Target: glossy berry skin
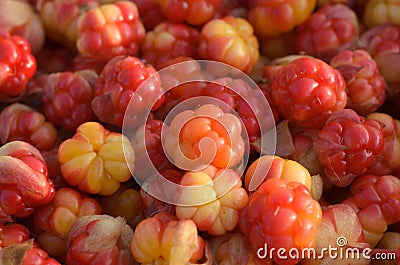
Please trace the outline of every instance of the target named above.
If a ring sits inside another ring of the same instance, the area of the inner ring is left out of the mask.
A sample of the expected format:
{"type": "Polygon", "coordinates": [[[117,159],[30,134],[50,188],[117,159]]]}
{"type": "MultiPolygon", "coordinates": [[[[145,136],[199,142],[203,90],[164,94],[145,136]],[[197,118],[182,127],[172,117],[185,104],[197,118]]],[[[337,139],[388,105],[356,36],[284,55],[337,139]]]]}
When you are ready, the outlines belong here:
{"type": "Polygon", "coordinates": [[[314,143],[314,147],[319,159],[325,168],[325,172],[330,181],[335,185],[341,187],[347,187],[358,176],[365,174],[369,167],[373,166],[376,162],[375,157],[382,153],[384,145],[384,140],[382,128],[382,124],[378,121],[371,119],[366,119],[350,109],[344,109],[333,113],[321,130],[316,141],[314,143]]]}
{"type": "Polygon", "coordinates": [[[70,131],[75,131],[80,124],[90,121],[94,121],[96,117],[91,107],[91,102],[94,96],[93,93],[93,89],[94,83],[97,77],[96,73],[90,70],[75,72],[62,72],[50,74],[47,77],[46,83],[43,90],[44,96],[43,94],[44,102],[43,107],[45,115],[51,123],[57,126],[61,126],[70,131]]]}
{"type": "Polygon", "coordinates": [[[308,170],[301,164],[295,161],[277,156],[267,155],[263,155],[250,164],[246,171],[245,176],[244,183],[247,190],[252,191],[258,187],[254,185],[260,185],[264,182],[271,178],[279,178],[284,179],[288,181],[295,181],[300,183],[304,185],[311,191],[311,176],[308,170]]]}
{"type": "Polygon", "coordinates": [[[384,146],[381,155],[376,158],[377,161],[374,166],[368,169],[368,173],[376,175],[381,175],[392,174],[397,175],[400,170],[400,122],[398,119],[394,119],[391,115],[385,113],[375,112],[367,116],[367,119],[371,119],[376,120],[382,123],[383,127],[382,131],[384,139],[384,146]]]}
{"type": "Polygon", "coordinates": [[[347,103],[346,107],[354,110],[359,114],[365,116],[377,110],[384,102],[386,98],[386,84],[384,79],[380,73],[375,61],[372,58],[365,50],[345,50],[340,52],[330,61],[330,65],[334,68],[340,71],[346,82],[347,103]]]}
{"type": "Polygon", "coordinates": [[[29,144],[21,141],[13,141],[3,145],[0,149],[0,223],[11,222],[14,217],[26,217],[30,215],[34,212],[35,207],[47,204],[54,198],[55,190],[52,180],[48,178],[46,164],[38,149],[29,144]]]}
{"type": "Polygon", "coordinates": [[[114,57],[120,55],[129,55],[134,56],[138,54],[140,44],[143,40],[145,36],[145,29],[139,18],[139,13],[136,5],[130,1],[119,1],[109,4],[104,4],[94,9],[90,10],[79,17],[77,23],[77,32],[78,36],[76,44],[79,53],[86,57],[92,58],[96,60],[105,62],[114,57]]]}
{"type": "MultiPolygon", "coordinates": [[[[240,118],[246,130],[250,144],[260,137],[262,132],[265,132],[273,127],[278,119],[278,116],[272,102],[272,100],[268,92],[262,91],[265,98],[260,98],[261,95],[256,91],[245,81],[241,79],[235,79],[228,77],[223,77],[206,84],[202,90],[202,95],[215,98],[224,102],[236,112],[240,118]],[[261,122],[257,118],[262,116],[264,118],[261,122]],[[272,113],[265,111],[269,109],[272,113]],[[267,103],[270,106],[266,106],[267,103]]],[[[230,110],[225,110],[223,105],[221,103],[221,108],[228,112],[230,110]]]]}
{"type": "Polygon", "coordinates": [[[100,5],[99,0],[75,0],[67,1],[45,0],[38,0],[36,6],[37,11],[46,33],[46,37],[72,50],[76,49],[76,41],[78,37],[77,32],[77,20],[81,15],[91,9],[96,8],[100,5]]]}
{"type": "Polygon", "coordinates": [[[71,265],[99,265],[103,264],[116,265],[128,265],[135,264],[130,254],[130,242],[133,236],[133,230],[126,223],[123,217],[112,217],[108,215],[87,215],[79,218],[72,224],[67,243],[67,251],[66,264],[71,265]]]}
{"type": "Polygon", "coordinates": [[[39,244],[47,253],[61,261],[65,261],[67,240],[72,223],[78,218],[82,216],[94,214],[101,214],[102,210],[100,204],[94,199],[89,197],[85,197],[75,189],[68,187],[63,188],[57,189],[53,200],[49,203],[36,209],[33,216],[34,226],[37,236],[37,241],[39,244]]]}
{"type": "Polygon", "coordinates": [[[156,26],[166,20],[164,16],[161,3],[157,0],[131,0],[137,5],[138,11],[139,9],[140,18],[147,31],[153,30],[156,26]]]}
{"type": "Polygon", "coordinates": [[[21,265],[29,265],[35,263],[35,264],[46,265],[62,265],[58,261],[50,257],[49,256],[43,249],[37,248],[33,248],[26,251],[21,265]]]}
{"type": "Polygon", "coordinates": [[[372,27],[381,25],[388,24],[400,26],[399,11],[400,5],[398,1],[394,1],[369,0],[371,1],[367,1],[362,17],[364,23],[367,28],[372,28],[372,27]]]}
{"type": "Polygon", "coordinates": [[[37,66],[35,57],[32,55],[30,46],[28,42],[25,38],[15,35],[12,36],[11,34],[1,29],[0,34],[0,101],[6,101],[14,98],[20,95],[25,91],[28,81],[32,78],[36,71],[37,66]]]}
{"type": "MultiPolygon", "coordinates": [[[[254,89],[245,81],[241,79],[236,79],[229,77],[222,77],[209,82],[190,82],[184,83],[171,89],[171,99],[181,101],[191,98],[201,96],[211,97],[225,103],[219,106],[225,111],[230,111],[233,109],[238,115],[246,130],[250,144],[260,138],[262,130],[264,132],[272,128],[275,124],[279,117],[275,107],[272,103],[271,97],[268,91],[261,90],[265,98],[260,98],[260,91],[254,89]],[[260,122],[257,117],[263,117],[263,120],[260,122]]],[[[201,80],[204,77],[199,73],[194,72],[190,78],[201,80]]]]}
{"type": "Polygon", "coordinates": [[[110,195],[117,191],[121,182],[128,181],[131,177],[130,169],[134,171],[135,153],[128,139],[122,134],[115,132],[110,132],[97,122],[86,122],[78,127],[75,134],[61,143],[58,150],[58,160],[59,160],[62,174],[69,184],[77,188],[81,191],[93,194],[110,195]]]}
{"type": "Polygon", "coordinates": [[[281,33],[290,31],[309,17],[316,5],[316,0],[303,0],[299,1],[294,0],[274,1],[268,1],[256,0],[250,7],[247,17],[253,26],[254,26],[257,36],[264,38],[278,35],[281,33]]]}
{"type": "MultiPolygon", "coordinates": [[[[239,224],[241,230],[255,247],[259,248],[264,246],[266,242],[269,249],[273,247],[277,249],[281,247],[286,249],[297,248],[300,252],[301,249],[314,246],[317,229],[322,219],[322,211],[319,203],[312,198],[309,189],[302,184],[295,181],[290,182],[286,180],[277,178],[271,178],[266,181],[254,192],[250,194],[248,206],[241,211],[239,224]]],[[[289,258],[281,261],[275,254],[272,259],[279,264],[296,264],[299,260],[289,258]]]]}
{"type": "Polygon", "coordinates": [[[155,110],[161,106],[164,99],[159,76],[153,66],[144,64],[139,58],[131,56],[116,56],[107,63],[95,83],[94,88],[94,97],[91,103],[94,112],[100,121],[117,126],[122,127],[125,113],[129,103],[132,107],[129,110],[129,119],[126,120],[125,126],[138,126],[137,115],[140,115],[146,108],[155,110]],[[144,81],[154,75],[152,79],[146,83],[146,86],[142,86],[138,92],[137,90],[144,81]]]}
{"type": "Polygon", "coordinates": [[[378,67],[388,86],[388,97],[396,97],[400,91],[400,73],[397,66],[398,59],[400,56],[400,26],[396,26],[388,24],[385,25],[376,26],[364,31],[360,38],[360,43],[367,51],[378,65],[378,67]]]}
{"type": "Polygon", "coordinates": [[[240,211],[248,204],[248,196],[246,190],[242,188],[242,184],[236,172],[232,170],[218,169],[212,166],[210,166],[200,171],[192,172],[187,172],[182,178],[179,184],[184,187],[199,186],[202,188],[193,190],[189,189],[185,189],[180,192],[178,202],[184,204],[176,206],[176,216],[180,219],[189,219],[193,220],[200,231],[204,231],[213,236],[221,235],[236,228],[239,221],[239,217],[240,211]],[[206,198],[207,202],[203,204],[196,198],[196,194],[202,194],[202,200],[206,198]]]}
{"type": "MultiPolygon", "coordinates": [[[[142,165],[149,163],[149,158],[154,168],[159,172],[164,170],[176,168],[167,157],[164,151],[162,140],[162,130],[166,130],[166,126],[163,121],[155,119],[146,122],[146,124],[139,127],[133,140],[132,139],[132,144],[135,150],[136,156],[136,163],[142,165]]],[[[153,171],[150,166],[148,167],[137,167],[135,171],[135,177],[140,179],[141,181],[145,181],[151,175],[153,171]]]]}
{"type": "Polygon", "coordinates": [[[173,119],[169,127],[169,131],[165,134],[165,140],[164,144],[166,153],[174,162],[177,167],[186,170],[196,170],[201,168],[205,165],[212,165],[219,168],[230,168],[239,164],[242,160],[244,156],[244,141],[241,134],[242,128],[239,118],[230,113],[223,112],[218,106],[210,104],[205,104],[194,110],[188,110],[178,113],[173,119]]]}
{"type": "Polygon", "coordinates": [[[299,53],[303,52],[308,55],[314,56],[322,59],[328,62],[334,56],[340,51],[351,47],[357,39],[359,32],[359,26],[356,13],[349,7],[341,4],[335,5],[327,5],[318,9],[305,21],[296,28],[295,47],[295,51],[299,53]]]}
{"type": "Polygon", "coordinates": [[[396,176],[388,175],[378,176],[369,174],[361,176],[354,180],[351,186],[351,190],[350,197],[343,202],[349,205],[356,211],[362,226],[364,235],[367,242],[373,247],[377,244],[382,237],[384,232],[387,230],[387,226],[400,221],[400,181],[396,176]]]}
{"type": "Polygon", "coordinates": [[[163,14],[167,20],[173,22],[177,23],[186,22],[192,25],[202,25],[212,19],[217,12],[223,1],[224,0],[188,0],[184,1],[174,0],[158,0],[162,7],[163,14]]]}
{"type": "Polygon", "coordinates": [[[380,55],[387,53],[397,53],[400,45],[400,27],[392,25],[382,25],[371,28],[363,33],[361,36],[361,44],[365,46],[368,52],[374,59],[380,55]]]}
{"type": "Polygon", "coordinates": [[[198,264],[211,265],[211,259],[204,263],[199,263],[204,256],[208,246],[205,240],[198,235],[196,226],[192,220],[177,220],[175,216],[167,212],[160,212],[152,217],[144,219],[137,225],[130,247],[133,258],[141,264],[198,264]]]}
{"type": "Polygon", "coordinates": [[[173,23],[166,21],[159,24],[151,31],[147,32],[146,36],[141,47],[142,56],[146,63],[153,65],[157,70],[165,67],[171,59],[182,56],[185,56],[194,58],[198,58],[198,46],[200,42],[200,34],[198,30],[182,23],[173,23]]]}
{"type": "Polygon", "coordinates": [[[252,25],[245,19],[231,16],[227,16],[220,19],[214,19],[206,23],[201,30],[201,36],[202,40],[199,47],[199,54],[202,59],[213,60],[225,63],[235,67],[244,72],[249,73],[257,62],[259,58],[259,42],[254,34],[252,25]]]}
{"type": "Polygon", "coordinates": [[[346,106],[347,100],[345,81],[339,71],[334,69],[326,63],[316,58],[305,57],[296,59],[279,68],[272,77],[271,84],[271,94],[273,103],[282,117],[292,122],[299,127],[316,128],[321,128],[325,123],[328,118],[334,111],[342,109],[346,106]]]}
{"type": "Polygon", "coordinates": [[[9,223],[6,225],[0,224],[0,264],[15,264],[16,260],[13,259],[15,254],[20,261],[21,262],[17,264],[26,265],[36,264],[43,265],[60,265],[60,263],[54,259],[49,257],[48,253],[39,247],[38,243],[33,240],[32,235],[29,229],[25,226],[21,224],[17,223],[9,223]]]}
{"type": "Polygon", "coordinates": [[[2,145],[8,142],[17,140],[24,141],[34,146],[40,150],[50,150],[55,147],[59,139],[58,132],[52,123],[48,122],[43,114],[35,109],[20,103],[13,103],[2,110],[0,114],[0,126],[2,129],[0,132],[0,141],[2,145]]]}
{"type": "Polygon", "coordinates": [[[25,226],[21,224],[17,223],[9,223],[5,225],[4,224],[0,224],[0,250],[8,246],[15,244],[24,242],[30,239],[31,237],[31,233],[29,229],[25,226]]]}
{"type": "Polygon", "coordinates": [[[105,214],[115,217],[120,216],[124,216],[128,225],[130,225],[133,229],[144,217],[143,210],[144,206],[141,200],[139,191],[128,185],[122,185],[114,194],[107,196],[100,196],[97,200],[100,204],[105,214]]]}

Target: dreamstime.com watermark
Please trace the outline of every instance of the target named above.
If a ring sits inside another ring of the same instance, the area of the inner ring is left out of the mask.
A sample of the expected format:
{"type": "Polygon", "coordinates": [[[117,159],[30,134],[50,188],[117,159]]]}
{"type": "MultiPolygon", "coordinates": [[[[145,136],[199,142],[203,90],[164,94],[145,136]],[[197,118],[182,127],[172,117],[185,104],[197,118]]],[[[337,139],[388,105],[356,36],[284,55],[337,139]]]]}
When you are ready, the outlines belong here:
{"type": "Polygon", "coordinates": [[[356,247],[346,247],[348,242],[346,238],[342,236],[339,236],[336,241],[336,246],[329,245],[328,247],[321,248],[319,251],[314,248],[305,248],[300,250],[296,248],[287,249],[283,248],[268,248],[268,245],[265,243],[263,247],[262,247],[257,250],[257,254],[258,258],[263,259],[273,259],[274,256],[281,260],[294,259],[307,259],[314,260],[328,258],[333,260],[340,259],[350,260],[348,259],[357,260],[363,259],[368,260],[396,260],[396,253],[392,252],[377,253],[373,253],[373,249],[369,248],[365,248],[361,249],[356,247]]]}
{"type": "MultiPolygon", "coordinates": [[[[274,114],[264,93],[251,77],[236,68],[224,63],[206,60],[191,60],[171,65],[162,69],[145,80],[137,89],[135,95],[146,95],[146,101],[147,107],[140,111],[137,106],[139,100],[130,100],[125,112],[122,133],[130,139],[134,150],[146,150],[145,126],[135,126],[138,124],[143,125],[153,118],[151,111],[162,96],[182,86],[196,90],[198,86],[208,85],[225,89],[240,103],[230,104],[219,98],[211,96],[191,96],[178,102],[166,111],[161,132],[161,146],[169,162],[180,169],[187,171],[199,171],[207,168],[212,162],[219,154],[218,144],[213,137],[208,134],[198,142],[196,157],[189,157],[182,148],[179,137],[185,125],[193,119],[195,115],[218,121],[219,125],[227,132],[234,131],[240,134],[228,133],[228,139],[223,140],[235,144],[231,146],[235,151],[228,151],[233,154],[227,157],[226,165],[231,165],[224,173],[219,173],[218,177],[212,180],[215,183],[222,183],[217,196],[222,196],[235,187],[243,174],[249,160],[250,148],[250,137],[244,121],[258,124],[252,130],[258,130],[260,150],[265,154],[275,155],[277,138],[274,114]],[[211,107],[206,106],[217,106],[224,114],[220,115],[218,111],[210,111],[211,107]],[[237,178],[232,181],[230,170],[236,171],[237,178]],[[148,94],[149,88],[162,93],[148,94]],[[234,122],[232,116],[236,117],[240,124],[234,122]],[[161,84],[162,91],[154,89],[161,84]],[[246,118],[241,118],[240,113],[246,118]],[[251,118],[246,117],[251,113],[251,118]],[[237,104],[237,108],[232,107],[237,104]]],[[[180,185],[166,179],[153,163],[148,152],[144,151],[139,155],[139,151],[135,156],[140,163],[127,164],[133,176],[142,189],[156,199],[173,205],[192,206],[205,204],[217,198],[214,196],[185,196],[185,194],[202,194],[204,186],[210,185],[209,183],[200,185],[180,185]],[[186,197],[191,198],[185,201],[186,197]]],[[[248,186],[249,191],[253,191],[262,183],[264,178],[260,174],[259,178],[252,178],[248,186]]]]}

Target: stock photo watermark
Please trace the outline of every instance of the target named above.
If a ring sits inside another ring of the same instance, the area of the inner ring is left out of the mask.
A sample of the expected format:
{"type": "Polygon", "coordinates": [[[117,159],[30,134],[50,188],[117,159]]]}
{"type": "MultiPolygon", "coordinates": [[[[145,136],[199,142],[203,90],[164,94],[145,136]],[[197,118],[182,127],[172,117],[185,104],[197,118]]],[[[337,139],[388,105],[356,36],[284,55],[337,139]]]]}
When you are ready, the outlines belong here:
{"type": "MultiPolygon", "coordinates": [[[[164,119],[164,125],[161,130],[162,148],[168,160],[179,169],[187,171],[199,171],[211,165],[236,171],[238,178],[234,181],[228,180],[230,174],[220,174],[213,182],[223,182],[227,184],[218,196],[223,196],[237,184],[243,174],[248,162],[250,150],[250,138],[246,125],[237,110],[223,100],[212,96],[197,95],[180,101],[170,109],[164,119]],[[215,139],[208,135],[201,139],[196,146],[196,150],[182,143],[180,138],[188,125],[194,124],[202,118],[213,121],[212,126],[227,135],[226,142],[229,146],[231,155],[223,157],[224,148],[219,148],[215,139]],[[218,164],[218,160],[223,162],[218,164]]],[[[154,85],[162,81],[164,94],[175,90],[181,86],[190,85],[194,87],[199,84],[217,87],[225,89],[239,101],[240,110],[246,114],[251,113],[260,137],[260,148],[269,154],[274,154],[276,145],[276,132],[274,116],[268,101],[260,87],[247,75],[239,70],[229,65],[219,62],[203,60],[195,60],[178,63],[164,68],[144,81],[138,88],[136,93],[141,95],[141,90],[154,85]],[[190,72],[196,68],[195,74],[190,72]]],[[[194,206],[209,203],[209,199],[199,195],[196,199],[189,202],[180,199],[176,194],[201,194],[203,185],[189,186],[180,185],[165,179],[152,162],[146,151],[141,157],[142,167],[135,167],[130,169],[135,180],[147,193],[161,201],[176,205],[194,206]],[[156,182],[161,188],[152,188],[156,182]]],[[[145,124],[151,119],[151,108],[145,109],[142,113],[137,113],[136,101],[131,100],[127,107],[122,130],[123,134],[132,140],[132,145],[136,151],[142,146],[146,146],[145,139],[145,126],[137,127],[131,126],[132,123],[145,124]]],[[[249,189],[254,190],[260,185],[263,179],[255,179],[250,182],[249,189]]],[[[161,95],[155,95],[147,99],[154,106],[161,95]]]]}
{"type": "Polygon", "coordinates": [[[263,247],[258,248],[257,253],[257,257],[261,259],[271,259],[275,256],[279,259],[283,260],[292,259],[306,259],[315,260],[328,258],[334,260],[340,259],[349,260],[358,260],[362,259],[367,260],[396,260],[396,253],[390,252],[374,253],[372,248],[367,248],[359,249],[361,248],[347,246],[348,244],[347,238],[343,236],[339,236],[336,241],[336,246],[329,245],[318,250],[314,248],[304,248],[300,250],[296,248],[292,248],[288,249],[284,248],[269,248],[266,242],[263,247]]]}

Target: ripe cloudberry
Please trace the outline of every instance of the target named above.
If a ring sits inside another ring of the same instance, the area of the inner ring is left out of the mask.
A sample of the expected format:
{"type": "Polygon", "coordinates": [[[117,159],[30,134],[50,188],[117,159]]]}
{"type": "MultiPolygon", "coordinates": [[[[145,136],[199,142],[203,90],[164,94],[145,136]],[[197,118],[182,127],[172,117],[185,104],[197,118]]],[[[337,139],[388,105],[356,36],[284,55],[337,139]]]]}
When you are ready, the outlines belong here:
{"type": "Polygon", "coordinates": [[[186,22],[192,25],[202,25],[212,19],[218,10],[224,0],[187,0],[183,1],[177,0],[158,0],[162,7],[163,14],[167,20],[173,22],[177,23],[186,22]]]}
{"type": "Polygon", "coordinates": [[[107,62],[102,72],[97,79],[94,85],[94,97],[91,103],[94,112],[100,121],[117,126],[122,127],[124,120],[124,116],[127,110],[129,104],[131,104],[127,114],[128,118],[125,125],[130,127],[139,125],[137,120],[139,115],[146,109],[156,110],[160,107],[164,100],[163,92],[159,76],[153,66],[144,64],[139,58],[131,56],[121,56],[115,57],[107,62]],[[146,82],[145,86],[140,85],[151,76],[151,81],[146,82]],[[136,90],[141,86],[140,91],[136,90]]]}
{"type": "Polygon", "coordinates": [[[135,230],[130,247],[132,255],[136,261],[142,264],[197,264],[199,260],[205,260],[210,263],[210,252],[208,244],[198,233],[195,223],[191,220],[177,220],[175,216],[167,212],[161,212],[149,218],[145,219],[138,224],[135,230]]]}
{"type": "Polygon", "coordinates": [[[76,48],[76,41],[78,37],[77,32],[77,20],[83,13],[100,5],[99,0],[73,0],[67,1],[45,0],[38,0],[36,6],[41,21],[45,29],[46,37],[70,49],[75,50],[76,48]]]}
{"type": "Polygon", "coordinates": [[[249,11],[247,15],[249,20],[254,27],[257,35],[261,38],[279,35],[281,33],[290,31],[309,17],[316,5],[316,0],[298,0],[270,1],[255,0],[251,2],[249,11]]]}
{"type": "Polygon", "coordinates": [[[278,156],[268,155],[263,155],[250,164],[246,172],[244,182],[246,189],[252,191],[264,182],[271,178],[279,178],[284,179],[288,181],[295,181],[301,183],[307,187],[311,192],[311,176],[308,170],[304,166],[297,162],[289,159],[285,159],[278,156]]]}
{"type": "Polygon", "coordinates": [[[248,196],[245,189],[241,187],[242,182],[236,172],[231,169],[218,169],[212,166],[210,166],[200,171],[188,172],[184,175],[179,183],[182,189],[177,195],[178,201],[181,205],[176,205],[176,216],[180,219],[189,219],[193,220],[200,231],[206,231],[211,235],[221,235],[227,232],[235,229],[239,221],[239,217],[240,211],[248,204],[248,196]],[[198,199],[206,200],[206,204],[198,199]],[[193,186],[198,186],[192,189],[193,186]]]}
{"type": "Polygon", "coordinates": [[[12,141],[0,147],[0,223],[12,222],[14,217],[26,217],[30,215],[34,212],[35,207],[47,204],[53,199],[55,192],[54,184],[48,177],[46,164],[40,152],[33,146],[25,142],[19,141],[12,141]]]}
{"type": "Polygon", "coordinates": [[[367,119],[371,119],[376,120],[382,123],[383,127],[382,131],[384,139],[384,146],[380,156],[377,156],[376,162],[372,167],[368,169],[368,173],[378,175],[382,175],[393,174],[397,175],[400,170],[400,122],[398,119],[394,119],[391,115],[385,113],[375,112],[367,116],[367,119]]]}
{"type": "Polygon", "coordinates": [[[58,150],[58,160],[59,160],[62,174],[69,184],[77,188],[81,191],[93,194],[110,195],[117,191],[121,182],[127,181],[131,178],[131,174],[130,170],[134,170],[135,160],[135,153],[128,139],[123,135],[119,133],[109,131],[100,124],[96,122],[87,122],[80,125],[77,129],[75,134],[61,143],[58,150]]]}
{"type": "Polygon", "coordinates": [[[366,27],[370,28],[381,25],[388,24],[400,26],[399,13],[400,4],[396,1],[369,0],[366,3],[362,16],[362,20],[366,27]]]}
{"type": "Polygon", "coordinates": [[[319,159],[325,168],[325,172],[330,181],[337,186],[343,187],[347,186],[358,176],[365,174],[369,167],[373,166],[376,162],[375,157],[382,153],[384,145],[384,138],[382,128],[382,123],[376,120],[364,118],[351,109],[345,109],[337,111],[331,115],[318,135],[317,139],[314,143],[314,147],[319,159]]]}
{"type": "Polygon", "coordinates": [[[126,220],[127,224],[134,228],[144,217],[143,211],[144,207],[143,203],[141,201],[140,193],[135,189],[133,187],[129,187],[129,185],[122,185],[114,194],[107,196],[101,196],[97,198],[105,214],[111,215],[112,217],[123,216],[126,220]]]}
{"type": "Polygon", "coordinates": [[[36,209],[33,215],[35,233],[37,236],[37,241],[42,249],[43,249],[50,255],[60,261],[65,261],[67,241],[71,226],[76,219],[82,216],[102,213],[101,207],[95,199],[83,196],[81,193],[73,188],[67,187],[57,189],[53,200],[49,203],[36,209]]]}
{"type": "Polygon", "coordinates": [[[146,63],[153,65],[156,69],[160,69],[166,67],[171,59],[183,56],[198,58],[198,46],[200,42],[200,34],[198,30],[187,25],[166,21],[159,24],[151,31],[147,32],[146,36],[141,47],[142,56],[146,63]]]}
{"type": "Polygon", "coordinates": [[[304,57],[295,59],[280,67],[276,71],[272,76],[271,85],[271,93],[273,102],[279,113],[284,118],[295,123],[298,127],[321,128],[328,118],[334,111],[342,109],[346,106],[347,100],[345,80],[338,70],[334,69],[328,64],[317,58],[304,57]]]}
{"type": "Polygon", "coordinates": [[[400,56],[400,26],[396,26],[388,24],[377,26],[371,28],[363,32],[360,37],[360,43],[372,57],[378,66],[380,72],[388,86],[388,97],[396,97],[400,92],[400,74],[399,67],[397,67],[400,56]]]}
{"type": "Polygon", "coordinates": [[[347,204],[356,210],[357,214],[362,226],[365,239],[373,249],[379,241],[388,227],[390,225],[400,221],[400,180],[396,176],[388,175],[378,176],[369,174],[358,177],[354,180],[351,186],[351,191],[350,195],[343,203],[347,204]]]}
{"type": "Polygon", "coordinates": [[[346,82],[347,103],[346,107],[354,110],[359,114],[365,116],[373,112],[383,105],[386,98],[386,84],[375,62],[369,54],[364,50],[344,50],[333,57],[330,63],[332,67],[340,71],[346,82]]]}
{"type": "Polygon", "coordinates": [[[20,95],[25,91],[28,81],[32,78],[36,71],[37,66],[35,57],[32,55],[30,45],[26,39],[16,35],[12,35],[4,30],[0,30],[0,101],[6,101],[15,98],[20,95]]]}
{"type": "Polygon", "coordinates": [[[140,18],[143,24],[148,31],[152,30],[159,24],[166,20],[164,16],[161,3],[157,0],[131,0],[137,5],[138,11],[139,9],[140,18]]]}
{"type": "Polygon", "coordinates": [[[73,265],[89,264],[94,265],[108,264],[111,265],[127,265],[135,263],[130,253],[130,243],[133,236],[133,231],[131,227],[127,225],[124,218],[120,217],[113,217],[106,215],[87,215],[78,218],[72,225],[70,231],[67,242],[67,251],[66,264],[73,265]]]}
{"type": "Polygon", "coordinates": [[[295,45],[295,52],[302,53],[320,58],[328,62],[340,51],[352,47],[357,39],[359,32],[359,24],[357,16],[351,8],[345,5],[339,4],[334,5],[326,5],[318,9],[312,14],[301,24],[296,28],[295,45]]]}
{"type": "MultiPolygon", "coordinates": [[[[261,137],[261,133],[267,131],[273,127],[278,119],[278,114],[273,104],[269,92],[262,90],[254,89],[243,79],[227,77],[222,77],[209,82],[187,82],[175,87],[170,90],[170,100],[182,101],[194,97],[204,96],[216,99],[222,103],[217,105],[226,112],[233,110],[237,113],[246,130],[250,144],[261,137]]],[[[197,70],[191,69],[190,78],[197,79],[205,78],[206,74],[202,74],[193,66],[197,70]]],[[[186,79],[179,80],[181,82],[186,79]]]]}
{"type": "Polygon", "coordinates": [[[60,126],[70,131],[75,131],[79,125],[86,122],[95,120],[96,117],[91,107],[91,102],[94,96],[93,93],[93,86],[97,77],[96,73],[90,70],[82,70],[84,71],[72,72],[61,72],[49,74],[46,79],[43,89],[43,106],[44,112],[47,118],[53,125],[60,126]]]}
{"type": "MultiPolygon", "coordinates": [[[[261,133],[267,131],[276,125],[275,123],[278,119],[276,111],[272,103],[272,100],[268,92],[264,91],[260,94],[258,88],[254,89],[245,81],[241,79],[235,79],[228,77],[222,77],[205,84],[202,90],[202,95],[218,99],[225,103],[237,113],[246,130],[250,143],[261,137],[261,133]]],[[[229,111],[222,103],[220,106],[224,111],[229,111]]]]}
{"type": "Polygon", "coordinates": [[[254,34],[252,25],[245,19],[231,16],[229,16],[219,19],[214,19],[206,23],[201,30],[201,36],[202,40],[199,47],[199,54],[202,59],[214,60],[228,64],[248,73],[250,72],[259,59],[259,45],[258,40],[254,34]]]}
{"type": "MultiPolygon", "coordinates": [[[[278,178],[271,178],[266,181],[254,192],[250,194],[248,205],[241,211],[239,224],[241,230],[256,248],[263,248],[267,243],[268,249],[275,248],[283,248],[288,251],[293,248],[298,249],[300,253],[303,248],[314,247],[317,230],[322,218],[322,211],[318,202],[313,199],[308,188],[299,182],[286,180],[278,178]]],[[[287,256],[287,259],[279,258],[276,253],[272,253],[272,257],[269,256],[270,252],[266,255],[279,264],[296,264],[300,257],[293,259],[287,256]]]]}
{"type": "Polygon", "coordinates": [[[106,62],[112,58],[119,55],[127,55],[136,56],[139,51],[140,44],[144,39],[146,33],[143,25],[139,17],[139,13],[136,5],[130,1],[117,1],[113,3],[101,5],[97,8],[92,9],[80,16],[77,21],[77,34],[78,36],[76,44],[79,53],[86,57],[92,58],[98,61],[106,62]]]}
{"type": "Polygon", "coordinates": [[[295,29],[290,31],[281,33],[278,35],[269,37],[265,37],[260,39],[260,46],[261,54],[271,59],[275,59],[290,55],[295,53],[295,29]]]}
{"type": "Polygon", "coordinates": [[[58,132],[52,123],[48,122],[43,114],[36,110],[24,104],[18,103],[13,103],[2,110],[0,114],[0,126],[2,129],[0,132],[0,141],[3,145],[8,142],[17,140],[24,141],[31,144],[40,150],[50,150],[55,147],[59,139],[58,132]]]}
{"type": "Polygon", "coordinates": [[[173,119],[165,136],[165,147],[166,153],[173,161],[176,166],[185,170],[195,170],[208,165],[212,165],[219,168],[229,168],[237,165],[242,162],[244,155],[245,147],[242,135],[242,126],[239,118],[232,114],[223,112],[219,107],[209,104],[200,106],[197,110],[188,110],[178,113],[173,119]]]}

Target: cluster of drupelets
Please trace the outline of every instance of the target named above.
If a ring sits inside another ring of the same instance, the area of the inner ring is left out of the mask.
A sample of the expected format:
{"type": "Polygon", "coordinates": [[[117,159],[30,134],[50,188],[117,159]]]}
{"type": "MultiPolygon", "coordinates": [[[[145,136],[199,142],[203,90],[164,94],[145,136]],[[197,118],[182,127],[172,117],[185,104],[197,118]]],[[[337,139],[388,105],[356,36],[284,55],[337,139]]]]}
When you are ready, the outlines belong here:
{"type": "Polygon", "coordinates": [[[293,0],[271,1],[251,0],[1,0],[0,9],[0,264],[9,265],[43,264],[48,265],[152,264],[157,265],[224,264],[396,264],[400,259],[400,95],[400,2],[379,0],[293,0]],[[176,111],[181,104],[200,97],[214,100],[183,111],[176,111]],[[219,64],[206,68],[198,60],[221,63],[243,75],[233,75],[219,64]],[[273,152],[264,145],[273,138],[273,152]],[[240,78],[249,75],[251,84],[240,78]],[[186,66],[174,72],[176,65],[186,66]]]}

